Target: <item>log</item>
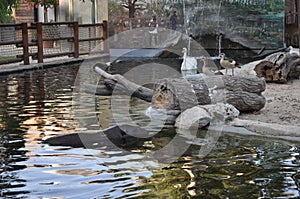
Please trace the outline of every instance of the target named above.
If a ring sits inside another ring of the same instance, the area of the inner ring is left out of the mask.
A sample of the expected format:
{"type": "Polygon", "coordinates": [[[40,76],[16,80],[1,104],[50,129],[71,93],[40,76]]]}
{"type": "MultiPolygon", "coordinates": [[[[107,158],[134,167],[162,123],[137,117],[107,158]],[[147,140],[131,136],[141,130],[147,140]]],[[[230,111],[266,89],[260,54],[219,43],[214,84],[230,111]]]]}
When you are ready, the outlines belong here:
{"type": "MultiPolygon", "coordinates": [[[[95,73],[96,72],[100,75],[105,78],[104,83],[107,89],[112,91],[112,93],[117,94],[124,94],[131,95],[135,97],[137,97],[148,102],[151,102],[153,93],[153,90],[134,83],[128,80],[124,77],[123,76],[118,74],[112,75],[107,73],[103,70],[100,67],[101,63],[99,63],[94,66],[95,73]]],[[[107,93],[107,90],[106,92],[103,88],[99,90],[100,94],[102,92],[107,93]]]]}
{"type": "Polygon", "coordinates": [[[175,110],[180,110],[181,112],[197,105],[214,104],[219,102],[228,103],[236,107],[240,112],[257,111],[264,107],[266,100],[261,94],[265,89],[266,85],[264,80],[259,78],[236,77],[224,76],[212,76],[204,78],[198,78],[193,76],[191,77],[176,79],[165,78],[159,81],[154,85],[154,91],[151,106],[156,109],[175,110]]]}
{"type": "Polygon", "coordinates": [[[285,46],[284,48],[280,48],[275,50],[265,50],[264,48],[262,49],[261,50],[257,55],[252,57],[252,58],[257,60],[258,59],[262,59],[268,56],[269,55],[279,52],[286,52],[287,50],[287,49],[285,46]]]}
{"type": "Polygon", "coordinates": [[[105,78],[104,80],[105,88],[95,88],[96,91],[105,95],[110,93],[121,94],[131,95],[152,103],[152,107],[156,109],[163,109],[167,111],[172,111],[178,113],[192,107],[197,105],[214,104],[220,102],[232,104],[234,106],[240,111],[257,111],[263,108],[265,104],[265,99],[261,94],[265,89],[265,81],[262,79],[250,77],[210,76],[212,77],[201,78],[196,75],[184,78],[169,78],[163,79],[157,82],[154,87],[154,91],[150,89],[134,83],[128,80],[120,74],[113,75],[109,74],[104,71],[96,64],[95,67],[95,71],[100,75],[105,78]]]}
{"type": "Polygon", "coordinates": [[[185,110],[199,104],[210,104],[211,100],[209,96],[209,90],[207,85],[203,79],[190,79],[188,82],[185,78],[171,79],[166,78],[159,81],[155,84],[154,89],[154,93],[152,99],[152,107],[156,109],[175,110],[185,110]]]}
{"type": "Polygon", "coordinates": [[[262,77],[265,78],[266,82],[286,83],[289,79],[299,79],[300,73],[300,57],[296,54],[292,54],[288,52],[277,52],[279,53],[275,53],[268,56],[264,59],[259,62],[254,68],[255,71],[258,77],[262,77]]]}
{"type": "MultiPolygon", "coordinates": [[[[114,92],[114,94],[123,95],[130,95],[131,92],[126,88],[123,86],[118,84],[112,80],[111,80],[105,79],[107,80],[104,80],[107,86],[94,85],[90,84],[84,84],[84,91],[87,93],[103,96],[111,96],[114,92]],[[114,91],[113,88],[116,88],[114,91]]],[[[152,97],[152,93],[148,93],[144,91],[140,92],[141,91],[135,91],[132,96],[137,97],[145,101],[150,102],[151,102],[152,97]]]]}
{"type": "Polygon", "coordinates": [[[104,96],[111,96],[112,94],[112,90],[108,88],[105,86],[101,86],[89,84],[84,84],[84,90],[87,94],[88,93],[104,96]]]}

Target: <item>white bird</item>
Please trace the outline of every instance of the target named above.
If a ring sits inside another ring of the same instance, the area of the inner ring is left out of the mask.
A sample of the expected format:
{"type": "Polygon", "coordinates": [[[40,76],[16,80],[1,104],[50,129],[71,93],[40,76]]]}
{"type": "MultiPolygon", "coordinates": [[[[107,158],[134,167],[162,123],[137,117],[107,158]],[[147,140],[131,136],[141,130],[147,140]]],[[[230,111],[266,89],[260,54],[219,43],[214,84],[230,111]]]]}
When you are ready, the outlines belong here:
{"type": "Polygon", "coordinates": [[[232,69],[232,76],[234,76],[234,69],[235,67],[239,67],[237,63],[235,62],[237,61],[225,59],[225,53],[221,53],[220,56],[221,57],[220,64],[222,67],[226,69],[225,75],[226,74],[227,76],[227,73],[228,69],[232,69]]]}
{"type": "Polygon", "coordinates": [[[181,71],[183,76],[195,74],[197,74],[197,59],[194,57],[188,56],[187,53],[187,48],[183,48],[182,52],[183,54],[183,61],[181,65],[181,71]]]}
{"type": "Polygon", "coordinates": [[[292,54],[297,54],[299,57],[300,55],[299,49],[295,49],[291,46],[287,47],[289,48],[289,53],[292,54]]]}

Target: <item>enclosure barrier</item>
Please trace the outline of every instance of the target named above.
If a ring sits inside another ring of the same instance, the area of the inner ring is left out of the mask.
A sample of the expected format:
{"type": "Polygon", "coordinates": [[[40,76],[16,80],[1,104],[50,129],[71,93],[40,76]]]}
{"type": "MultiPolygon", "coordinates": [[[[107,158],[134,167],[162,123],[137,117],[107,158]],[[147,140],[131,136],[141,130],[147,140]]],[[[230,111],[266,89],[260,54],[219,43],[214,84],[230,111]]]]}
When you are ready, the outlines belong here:
{"type": "Polygon", "coordinates": [[[0,65],[3,64],[15,63],[16,62],[24,61],[24,64],[27,65],[29,64],[28,37],[28,30],[27,23],[23,23],[21,24],[0,24],[0,65]],[[15,56],[21,53],[23,57],[15,56]],[[19,46],[23,46],[20,50],[19,46]]]}
{"type": "Polygon", "coordinates": [[[104,42],[108,36],[107,27],[107,22],[103,21],[102,23],[92,24],[78,24],[78,22],[67,22],[45,23],[32,23],[28,25],[27,23],[11,24],[0,24],[0,65],[19,62],[23,61],[25,66],[30,64],[30,57],[34,60],[38,60],[38,63],[43,63],[44,59],[53,57],[66,56],[77,58],[81,55],[84,55],[94,53],[104,53],[108,51],[108,49],[104,42]]]}

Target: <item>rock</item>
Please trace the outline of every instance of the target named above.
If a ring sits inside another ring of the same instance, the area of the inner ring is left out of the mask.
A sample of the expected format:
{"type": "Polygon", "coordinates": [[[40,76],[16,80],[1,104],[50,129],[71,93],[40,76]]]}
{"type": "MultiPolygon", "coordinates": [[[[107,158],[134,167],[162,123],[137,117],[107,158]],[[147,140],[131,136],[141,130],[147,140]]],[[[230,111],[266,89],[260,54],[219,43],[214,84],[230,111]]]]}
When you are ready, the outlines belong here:
{"type": "Polygon", "coordinates": [[[175,127],[185,129],[190,129],[201,128],[209,124],[212,119],[212,118],[209,112],[207,112],[207,110],[199,106],[195,106],[191,108],[186,110],[180,114],[177,118],[175,122],[175,127]]]}
{"type": "Polygon", "coordinates": [[[300,126],[284,125],[273,123],[268,123],[257,121],[250,120],[234,119],[230,124],[233,126],[246,128],[246,129],[264,136],[290,136],[299,137],[300,133],[300,126]]]}
{"type": "Polygon", "coordinates": [[[239,115],[239,111],[232,105],[231,104],[217,103],[218,104],[201,105],[195,106],[182,112],[177,118],[175,122],[175,127],[183,129],[188,129],[201,128],[206,126],[211,123],[218,124],[222,123],[226,124],[224,123],[229,120],[233,120],[235,118],[239,115]]]}
{"type": "Polygon", "coordinates": [[[148,132],[142,128],[124,124],[119,126],[113,126],[102,131],[92,132],[77,132],[69,134],[65,134],[52,137],[45,139],[43,142],[50,145],[57,146],[65,146],[76,147],[91,148],[104,147],[104,146],[112,148],[121,148],[126,149],[135,148],[142,145],[148,139],[144,138],[140,138],[140,136],[146,137],[148,134],[148,132]]]}

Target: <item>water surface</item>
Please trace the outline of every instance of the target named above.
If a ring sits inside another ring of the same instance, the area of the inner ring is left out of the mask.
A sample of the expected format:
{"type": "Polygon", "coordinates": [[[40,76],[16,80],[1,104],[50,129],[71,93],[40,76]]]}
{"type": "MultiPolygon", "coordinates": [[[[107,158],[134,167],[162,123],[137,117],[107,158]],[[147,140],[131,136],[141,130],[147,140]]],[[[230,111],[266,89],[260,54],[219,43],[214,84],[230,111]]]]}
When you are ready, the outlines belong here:
{"type": "MultiPolygon", "coordinates": [[[[79,66],[61,66],[53,68],[8,75],[0,77],[0,146],[1,152],[0,185],[1,189],[0,196],[4,198],[257,198],[261,197],[270,198],[298,198],[300,178],[299,143],[286,142],[258,137],[248,137],[231,134],[222,134],[212,151],[205,157],[199,156],[199,151],[204,144],[203,139],[208,132],[200,130],[197,134],[199,140],[190,140],[188,135],[182,134],[178,135],[189,147],[179,159],[171,164],[162,164],[152,157],[156,150],[160,149],[172,140],[176,134],[176,130],[170,126],[166,126],[154,136],[147,139],[140,145],[130,149],[111,148],[108,143],[93,149],[75,148],[64,146],[49,146],[41,141],[46,137],[82,131],[78,127],[74,117],[75,113],[72,107],[72,102],[74,83],[79,66]]],[[[84,119],[92,129],[104,129],[115,124],[110,107],[111,101],[110,97],[96,97],[92,95],[90,101],[96,103],[96,108],[84,119]],[[97,120],[89,116],[97,116],[97,120]]],[[[133,98],[131,102],[131,118],[142,126],[147,126],[154,131],[157,127],[148,125],[150,120],[144,113],[149,104],[133,98]]]]}

